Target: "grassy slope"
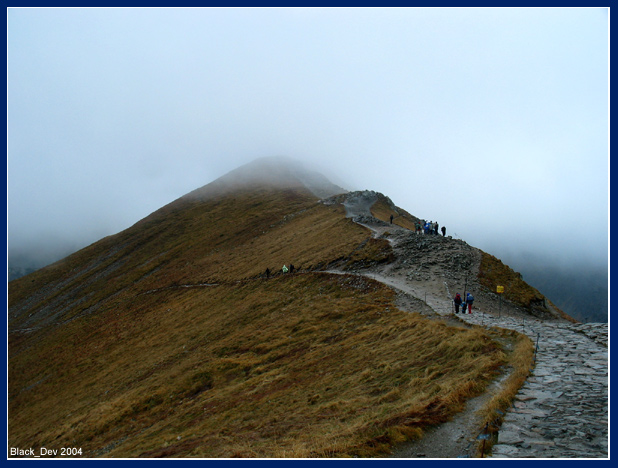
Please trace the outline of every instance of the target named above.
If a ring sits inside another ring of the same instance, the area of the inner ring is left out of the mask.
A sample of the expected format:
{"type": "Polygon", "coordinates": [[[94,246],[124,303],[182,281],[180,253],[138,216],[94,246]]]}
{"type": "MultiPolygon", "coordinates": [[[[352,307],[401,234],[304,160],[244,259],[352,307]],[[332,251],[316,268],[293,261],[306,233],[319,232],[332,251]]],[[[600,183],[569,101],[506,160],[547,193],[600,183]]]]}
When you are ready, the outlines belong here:
{"type": "Polygon", "coordinates": [[[536,310],[541,313],[547,313],[547,304],[550,304],[559,316],[571,322],[577,321],[563,312],[552,303],[536,289],[529,285],[522,279],[521,275],[515,272],[496,257],[481,251],[481,261],[479,269],[479,282],[493,292],[496,292],[498,285],[504,286],[504,295],[505,299],[509,300],[526,308],[532,311],[536,310]]]}
{"type": "Polygon", "coordinates": [[[14,387],[27,385],[17,369],[42,372],[34,378],[45,380],[35,387],[12,394],[9,431],[13,444],[43,446],[72,444],[93,452],[121,440],[125,442],[108,456],[203,456],[208,457],[372,455],[377,446],[428,424],[444,420],[463,400],[478,391],[502,359],[502,352],[480,332],[449,328],[397,310],[392,303],[392,292],[378,283],[350,277],[311,273],[216,287],[180,288],[143,295],[120,312],[111,310],[58,328],[31,352],[19,354],[12,363],[10,379],[14,387]]]}
{"type": "Polygon", "coordinates": [[[165,456],[246,457],[371,456],[395,441],[418,435],[424,426],[446,419],[467,398],[480,391],[504,355],[483,332],[449,328],[397,310],[390,290],[370,280],[317,273],[281,276],[266,281],[258,277],[268,265],[272,270],[290,262],[309,269],[332,263],[384,261],[389,255],[387,246],[369,240],[369,233],[345,218],[341,206],[323,206],[306,193],[292,190],[238,193],[234,196],[202,201],[185,199],[170,204],[126,231],[103,240],[50,267],[9,284],[10,330],[45,323],[41,310],[55,313],[63,325],[46,326],[27,333],[13,331],[9,336],[9,446],[82,447],[89,456],[165,456]]]}
{"type": "Polygon", "coordinates": [[[19,317],[10,319],[11,328],[19,328],[31,312],[47,308],[56,312],[62,309],[61,320],[115,305],[118,291],[148,290],[181,284],[228,281],[260,275],[268,266],[272,271],[292,262],[299,268],[316,268],[351,254],[368,238],[368,233],[344,217],[342,206],[322,206],[309,194],[291,190],[275,191],[240,192],[234,197],[215,198],[202,201],[181,199],[161,209],[120,234],[106,238],[48,267],[9,283],[9,309],[20,310],[19,317]],[[40,292],[32,302],[32,291],[40,292]]]}
{"type": "Polygon", "coordinates": [[[378,194],[378,199],[371,208],[372,215],[378,219],[388,223],[392,214],[393,218],[393,223],[408,230],[415,231],[414,223],[419,220],[418,219],[399,207],[395,207],[387,201],[387,199],[383,194],[378,194]]]}

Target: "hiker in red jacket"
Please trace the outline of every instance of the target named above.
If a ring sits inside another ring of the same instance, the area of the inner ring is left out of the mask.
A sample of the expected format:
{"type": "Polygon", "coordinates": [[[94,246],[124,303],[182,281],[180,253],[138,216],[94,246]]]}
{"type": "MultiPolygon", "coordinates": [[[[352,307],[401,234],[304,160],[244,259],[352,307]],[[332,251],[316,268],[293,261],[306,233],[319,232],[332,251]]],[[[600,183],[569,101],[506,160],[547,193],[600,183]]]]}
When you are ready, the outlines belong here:
{"type": "MultiPolygon", "coordinates": [[[[453,301],[454,301],[456,314],[460,313],[459,312],[459,308],[462,303],[462,299],[459,293],[456,293],[456,295],[453,301]]],[[[461,312],[465,312],[463,308],[461,312]]],[[[464,307],[465,309],[465,306],[464,307]]]]}

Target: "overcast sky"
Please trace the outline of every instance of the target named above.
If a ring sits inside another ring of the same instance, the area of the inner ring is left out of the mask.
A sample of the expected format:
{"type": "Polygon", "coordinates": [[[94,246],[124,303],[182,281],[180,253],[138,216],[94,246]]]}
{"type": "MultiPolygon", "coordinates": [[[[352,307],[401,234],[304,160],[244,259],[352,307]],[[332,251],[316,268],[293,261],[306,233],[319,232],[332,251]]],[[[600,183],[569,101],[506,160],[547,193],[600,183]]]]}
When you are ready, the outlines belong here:
{"type": "Polygon", "coordinates": [[[298,9],[9,9],[7,13],[7,137],[7,215],[9,251],[57,243],[80,247],[125,229],[158,208],[258,157],[283,155],[309,162],[350,189],[370,189],[382,192],[411,214],[446,225],[447,232],[502,258],[532,253],[563,258],[566,262],[585,260],[608,263],[608,11],[602,9],[298,9]]]}

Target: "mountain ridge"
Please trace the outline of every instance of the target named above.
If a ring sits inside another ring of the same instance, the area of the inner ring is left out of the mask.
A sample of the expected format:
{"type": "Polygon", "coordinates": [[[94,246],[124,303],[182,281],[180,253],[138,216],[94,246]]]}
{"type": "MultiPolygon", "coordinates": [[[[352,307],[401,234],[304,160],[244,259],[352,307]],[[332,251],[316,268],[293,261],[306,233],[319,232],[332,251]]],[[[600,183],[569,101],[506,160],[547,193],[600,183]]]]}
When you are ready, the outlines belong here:
{"type": "MultiPolygon", "coordinates": [[[[319,198],[327,198],[335,195],[348,193],[348,190],[331,183],[326,177],[308,166],[288,157],[267,157],[258,159],[227,173],[215,181],[184,195],[179,199],[186,199],[213,196],[226,193],[230,194],[241,186],[239,180],[245,180],[245,187],[249,186],[258,187],[270,184],[282,188],[286,187],[299,189],[303,187],[319,198]],[[246,183],[252,180],[252,184],[246,183]]],[[[565,272],[564,268],[553,267],[545,262],[541,266],[532,261],[524,266],[520,260],[517,268],[524,273],[527,282],[543,292],[572,316],[583,321],[607,321],[607,289],[594,287],[595,294],[589,298],[585,294],[587,289],[577,277],[580,273],[565,272]]],[[[35,271],[55,260],[51,258],[46,262],[36,262],[30,254],[23,253],[18,257],[9,255],[7,260],[8,282],[19,278],[35,271]]],[[[397,219],[399,210],[389,198],[382,195],[389,201],[382,205],[382,209],[392,209],[397,219]]],[[[63,248],[62,259],[76,249],[63,248]]],[[[408,213],[407,219],[418,219],[408,213]]],[[[411,222],[405,227],[413,229],[411,222]]],[[[600,277],[595,269],[594,274],[600,277]]]]}
{"type": "MultiPolygon", "coordinates": [[[[121,233],[107,237],[43,269],[9,283],[9,441],[12,446],[80,443],[90,456],[205,456],[209,457],[332,456],[375,456],[402,439],[419,437],[427,426],[448,419],[470,396],[479,394],[504,365],[504,352],[494,337],[480,330],[452,326],[450,311],[440,310],[446,296],[441,274],[457,284],[472,267],[476,276],[481,254],[461,241],[437,236],[418,236],[403,225],[396,228],[389,223],[393,202],[375,191],[372,216],[359,221],[344,207],[345,194],[320,199],[296,176],[275,187],[251,181],[240,190],[229,190],[230,184],[200,189],[161,208],[121,233]],[[376,272],[408,275],[411,286],[404,302],[399,292],[372,278],[356,274],[376,272]],[[449,247],[452,252],[428,263],[426,254],[449,247]],[[281,266],[294,264],[300,274],[282,275],[281,266]],[[425,319],[423,314],[437,314],[447,321],[425,319]],[[431,278],[423,301],[422,288],[427,276],[431,278]],[[378,232],[362,223],[379,224],[378,232]]],[[[496,297],[469,278],[480,306],[495,307],[496,297]]],[[[537,310],[505,302],[504,308],[524,316],[537,310]]],[[[413,222],[403,210],[397,210],[395,223],[413,222]]]]}

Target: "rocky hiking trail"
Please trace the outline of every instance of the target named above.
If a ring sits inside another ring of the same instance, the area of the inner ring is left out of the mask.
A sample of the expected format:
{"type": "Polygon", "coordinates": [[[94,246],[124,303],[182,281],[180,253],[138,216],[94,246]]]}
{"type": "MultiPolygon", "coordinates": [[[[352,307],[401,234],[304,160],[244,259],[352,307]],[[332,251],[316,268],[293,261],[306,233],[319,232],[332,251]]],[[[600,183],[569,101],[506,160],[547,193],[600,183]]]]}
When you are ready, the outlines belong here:
{"type": "MultiPolygon", "coordinates": [[[[608,458],[608,327],[607,323],[587,324],[574,324],[558,318],[534,318],[508,301],[498,303],[497,295],[485,292],[476,280],[480,262],[480,252],[462,241],[439,235],[420,235],[396,225],[383,222],[373,217],[370,210],[377,197],[375,191],[349,193],[344,203],[348,217],[372,231],[374,237],[388,239],[395,253],[395,262],[347,273],[362,275],[383,283],[397,291],[397,303],[402,310],[413,311],[460,326],[476,326],[511,329],[528,336],[536,345],[535,366],[530,376],[519,391],[500,428],[497,442],[492,449],[492,458],[608,458]],[[464,287],[476,297],[472,314],[453,314],[452,298],[456,292],[463,293],[464,287]]],[[[474,456],[474,445],[483,429],[477,412],[493,395],[507,375],[502,375],[489,386],[486,393],[469,401],[465,409],[450,421],[428,431],[423,439],[398,446],[391,455],[395,458],[464,458],[474,456]]],[[[331,269],[330,273],[345,273],[331,269]]]]}

